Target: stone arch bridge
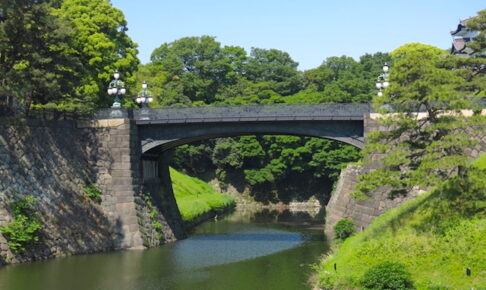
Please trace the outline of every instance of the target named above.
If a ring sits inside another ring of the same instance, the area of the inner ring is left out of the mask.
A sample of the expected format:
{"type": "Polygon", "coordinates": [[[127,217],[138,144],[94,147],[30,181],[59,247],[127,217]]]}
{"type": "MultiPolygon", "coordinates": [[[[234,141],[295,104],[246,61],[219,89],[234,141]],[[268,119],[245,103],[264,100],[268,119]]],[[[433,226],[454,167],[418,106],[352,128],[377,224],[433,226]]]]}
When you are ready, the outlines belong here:
{"type": "Polygon", "coordinates": [[[137,217],[137,197],[142,193],[149,193],[164,216],[167,228],[164,232],[166,239],[179,239],[185,236],[180,215],[174,199],[170,177],[167,157],[165,153],[168,149],[184,144],[200,140],[222,137],[261,134],[270,134],[308,136],[337,140],[360,148],[364,146],[366,132],[373,130],[373,121],[369,118],[371,109],[369,104],[322,104],[302,105],[281,104],[271,105],[219,106],[195,107],[177,107],[150,109],[111,109],[98,111],[95,116],[95,120],[78,122],[78,127],[98,130],[104,134],[106,142],[100,142],[102,151],[109,156],[111,162],[97,165],[98,177],[97,183],[101,185],[106,197],[102,204],[104,211],[118,222],[117,248],[129,248],[142,246],[142,230],[137,217]]]}

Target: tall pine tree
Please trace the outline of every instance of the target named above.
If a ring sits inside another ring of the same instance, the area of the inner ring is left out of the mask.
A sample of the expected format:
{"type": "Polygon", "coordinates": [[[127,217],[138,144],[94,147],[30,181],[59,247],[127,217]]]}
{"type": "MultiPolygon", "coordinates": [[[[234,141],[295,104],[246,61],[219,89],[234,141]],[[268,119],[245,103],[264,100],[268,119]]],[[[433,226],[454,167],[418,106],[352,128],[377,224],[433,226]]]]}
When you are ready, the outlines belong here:
{"type": "Polygon", "coordinates": [[[474,110],[474,100],[468,92],[470,80],[464,69],[452,69],[451,65],[461,63],[460,59],[434,47],[417,43],[403,45],[391,53],[394,64],[390,74],[390,86],[382,97],[376,97],[373,102],[376,108],[393,108],[393,112],[382,110],[381,122],[388,127],[387,131],[374,132],[368,136],[368,144],[365,149],[366,154],[385,154],[381,161],[382,167],[362,176],[355,195],[364,197],[380,186],[389,186],[391,195],[408,192],[413,186],[434,186],[447,179],[458,176],[460,180],[465,180],[470,167],[472,157],[465,153],[477,143],[477,136],[484,136],[484,118],[474,110]]]}

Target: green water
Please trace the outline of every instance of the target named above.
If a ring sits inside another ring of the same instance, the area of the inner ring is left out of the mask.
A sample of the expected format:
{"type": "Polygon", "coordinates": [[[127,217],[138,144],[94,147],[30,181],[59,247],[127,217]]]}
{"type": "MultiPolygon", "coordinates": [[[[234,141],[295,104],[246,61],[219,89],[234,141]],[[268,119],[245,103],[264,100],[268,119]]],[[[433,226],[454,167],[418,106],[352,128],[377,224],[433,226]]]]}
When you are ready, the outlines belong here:
{"type": "Polygon", "coordinates": [[[154,249],[143,251],[128,251],[71,257],[29,264],[8,266],[0,268],[0,289],[4,290],[42,289],[53,290],[122,289],[270,289],[308,289],[307,281],[312,271],[310,265],[317,262],[320,256],[328,250],[322,230],[323,217],[319,215],[313,218],[306,214],[279,213],[266,211],[257,213],[237,212],[220,220],[206,223],[198,227],[188,239],[154,249]]]}

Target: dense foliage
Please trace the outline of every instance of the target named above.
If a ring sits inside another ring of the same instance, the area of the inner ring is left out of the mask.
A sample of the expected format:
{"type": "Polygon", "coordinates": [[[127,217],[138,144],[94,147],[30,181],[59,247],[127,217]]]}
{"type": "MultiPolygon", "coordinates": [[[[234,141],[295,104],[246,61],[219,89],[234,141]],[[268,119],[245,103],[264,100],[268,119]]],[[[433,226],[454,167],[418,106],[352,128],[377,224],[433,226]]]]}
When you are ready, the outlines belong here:
{"type": "Polygon", "coordinates": [[[351,219],[345,218],[346,219],[342,219],[337,222],[333,229],[337,238],[340,239],[345,239],[349,237],[354,233],[356,232],[356,228],[353,221],[351,219]]]}
{"type": "Polygon", "coordinates": [[[373,96],[374,80],[379,73],[384,62],[390,62],[388,55],[383,53],[367,54],[361,57],[359,62],[347,56],[328,58],[317,68],[302,72],[298,70],[298,64],[285,52],[274,49],[252,48],[249,56],[243,48],[235,46],[223,46],[212,37],[208,36],[185,37],[170,43],[163,44],[152,53],[150,63],[140,66],[137,81],[147,80],[155,97],[156,105],[198,105],[221,104],[293,103],[365,102],[373,96]]]}
{"type": "Polygon", "coordinates": [[[245,136],[237,138],[223,138],[193,146],[183,146],[174,153],[173,162],[178,168],[184,168],[193,175],[202,175],[210,171],[214,171],[219,180],[229,184],[238,185],[243,187],[246,185],[252,188],[252,194],[256,200],[264,202],[276,202],[281,201],[288,202],[293,199],[300,200],[306,200],[312,195],[319,193],[318,198],[325,199],[330,192],[333,183],[337,178],[340,171],[346,162],[353,161],[359,158],[359,153],[357,149],[351,146],[329,140],[288,136],[245,136]],[[306,180],[305,185],[300,180],[306,180]]]}
{"type": "Polygon", "coordinates": [[[42,228],[39,218],[34,210],[34,205],[37,200],[33,195],[28,195],[22,198],[14,197],[14,199],[8,206],[12,214],[12,221],[8,222],[4,225],[0,226],[0,233],[6,238],[9,249],[17,253],[22,253],[39,241],[39,232],[42,228]]]}
{"type": "Polygon", "coordinates": [[[363,276],[361,280],[361,284],[364,290],[386,290],[403,290],[414,289],[413,284],[410,273],[408,272],[403,264],[396,262],[389,261],[385,261],[370,268],[363,276]]]}
{"type": "MultiPolygon", "coordinates": [[[[126,33],[128,29],[127,24],[122,11],[112,6],[109,0],[63,0],[60,8],[54,13],[71,22],[75,32],[69,43],[71,53],[77,56],[84,65],[84,71],[77,77],[81,78],[81,84],[75,88],[77,94],[82,97],[83,102],[77,106],[83,106],[88,109],[90,108],[109,107],[113,101],[106,91],[109,81],[113,79],[113,72],[117,69],[129,89],[134,86],[135,80],[133,75],[136,71],[139,63],[137,56],[137,46],[126,33]]],[[[134,103],[129,98],[125,98],[124,102],[134,103]]],[[[133,96],[135,92],[128,92],[133,96]]]]}
{"type": "Polygon", "coordinates": [[[138,63],[136,46],[126,34],[126,22],[121,11],[111,6],[110,2],[105,0],[53,0],[27,1],[9,0],[0,2],[0,104],[6,104],[19,110],[27,111],[33,108],[44,107],[73,111],[87,111],[100,107],[107,107],[110,102],[105,89],[114,70],[118,69],[129,84],[134,82],[133,74],[137,68],[138,63]]]}
{"type": "Polygon", "coordinates": [[[53,14],[52,10],[60,5],[60,1],[54,0],[43,0],[39,1],[0,1],[0,103],[7,103],[21,108],[27,112],[32,104],[44,104],[50,102],[65,102],[71,98],[75,99],[80,97],[74,93],[72,88],[80,84],[77,76],[82,72],[83,68],[81,61],[77,56],[71,53],[70,41],[74,34],[73,26],[67,21],[53,14]]]}

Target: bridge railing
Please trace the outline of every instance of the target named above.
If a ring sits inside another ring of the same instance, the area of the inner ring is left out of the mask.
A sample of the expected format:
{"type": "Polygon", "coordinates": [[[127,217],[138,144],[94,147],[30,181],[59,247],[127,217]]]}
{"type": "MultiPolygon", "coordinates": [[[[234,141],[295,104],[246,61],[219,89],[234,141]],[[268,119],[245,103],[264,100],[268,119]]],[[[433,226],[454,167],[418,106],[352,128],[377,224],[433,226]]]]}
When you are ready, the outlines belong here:
{"type": "MultiPolygon", "coordinates": [[[[334,104],[283,104],[261,105],[214,106],[186,107],[170,107],[138,109],[108,109],[100,110],[95,113],[95,118],[100,119],[127,118],[136,120],[140,123],[191,123],[214,122],[255,121],[274,121],[297,120],[362,120],[365,114],[373,112],[372,106],[368,103],[336,103],[334,104]]],[[[477,104],[484,109],[486,106],[486,98],[477,100],[477,104]]]]}
{"type": "Polygon", "coordinates": [[[298,120],[362,120],[364,114],[370,112],[370,104],[301,104],[297,105],[287,104],[279,104],[277,105],[255,105],[233,106],[215,106],[193,107],[174,107],[134,110],[134,119],[139,120],[156,121],[160,123],[217,122],[250,121],[298,120]]]}

